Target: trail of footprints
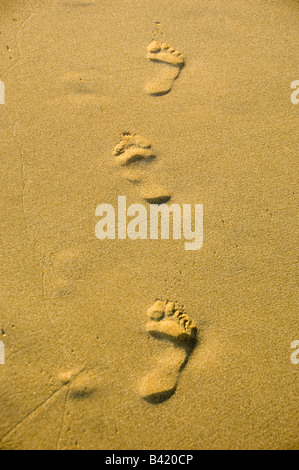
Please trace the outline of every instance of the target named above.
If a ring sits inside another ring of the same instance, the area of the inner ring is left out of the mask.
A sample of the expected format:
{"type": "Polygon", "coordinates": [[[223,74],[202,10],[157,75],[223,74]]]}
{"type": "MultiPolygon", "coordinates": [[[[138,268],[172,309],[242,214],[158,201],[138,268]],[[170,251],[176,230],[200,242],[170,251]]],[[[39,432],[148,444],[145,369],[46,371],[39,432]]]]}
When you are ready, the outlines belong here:
{"type": "MultiPolygon", "coordinates": [[[[191,319],[185,312],[183,307],[174,302],[157,300],[147,313],[148,319],[145,331],[158,340],[166,342],[167,348],[155,360],[153,368],[141,381],[139,385],[139,392],[143,399],[152,404],[158,404],[167,400],[175,393],[180,375],[186,364],[197,342],[197,328],[191,319]]],[[[171,195],[167,189],[150,179],[148,172],[150,166],[157,158],[150,141],[141,135],[126,132],[122,134],[120,142],[114,147],[113,154],[116,165],[121,168],[123,177],[135,186],[142,199],[151,204],[159,204],[166,203],[171,199],[171,195]]],[[[78,250],[67,250],[57,253],[45,273],[44,280],[47,293],[54,303],[58,300],[69,300],[82,276],[83,261],[78,250]]],[[[147,48],[147,58],[153,62],[158,63],[159,67],[157,74],[145,87],[145,92],[152,96],[161,96],[169,93],[185,64],[185,60],[182,54],[161,41],[153,40],[147,48]]],[[[88,397],[93,388],[87,385],[86,376],[80,376],[72,388],[72,396],[77,397],[88,397]]],[[[75,89],[88,94],[90,89],[82,88],[84,84],[75,81],[73,85],[75,89]]],[[[73,81],[78,77],[71,77],[73,81]]],[[[90,86],[94,88],[92,81],[90,86]]]]}
{"type": "MultiPolygon", "coordinates": [[[[141,381],[139,385],[139,392],[143,399],[152,404],[159,404],[169,399],[176,391],[180,374],[187,362],[197,342],[197,328],[181,306],[174,302],[157,300],[147,313],[149,319],[146,326],[146,331],[152,336],[160,340],[167,341],[167,348],[156,360],[153,369],[141,381]]],[[[148,168],[157,158],[150,141],[141,135],[126,132],[122,134],[120,142],[116,145],[113,151],[115,162],[122,170],[122,176],[135,186],[140,196],[147,202],[151,204],[159,204],[166,203],[172,198],[167,189],[151,180],[148,175],[148,168]]],[[[174,83],[185,65],[185,59],[183,54],[161,41],[153,40],[147,47],[147,58],[158,65],[158,70],[155,76],[145,87],[146,93],[152,96],[160,96],[168,94],[172,89],[174,83]]]]}
{"type": "Polygon", "coordinates": [[[146,327],[146,331],[155,338],[162,340],[166,340],[169,344],[160,356],[156,358],[155,364],[152,371],[147,374],[142,380],[139,386],[139,391],[143,399],[153,404],[159,404],[169,399],[175,392],[177,387],[180,374],[187,363],[190,356],[197,342],[197,328],[191,319],[185,312],[183,307],[174,302],[157,300],[153,306],[148,310],[147,315],[149,319],[146,327]]]}
{"type": "MultiPolygon", "coordinates": [[[[169,191],[163,186],[158,184],[150,178],[148,173],[149,165],[157,158],[150,141],[143,136],[129,133],[123,133],[121,137],[120,143],[115,146],[113,153],[116,164],[122,168],[122,176],[135,186],[142,199],[151,204],[160,204],[168,202],[171,198],[169,191]]],[[[152,96],[161,96],[170,92],[173,86],[174,81],[178,78],[185,64],[185,59],[182,53],[170,47],[167,43],[153,39],[147,47],[147,59],[158,64],[158,70],[155,76],[145,87],[145,92],[152,96]]]]}

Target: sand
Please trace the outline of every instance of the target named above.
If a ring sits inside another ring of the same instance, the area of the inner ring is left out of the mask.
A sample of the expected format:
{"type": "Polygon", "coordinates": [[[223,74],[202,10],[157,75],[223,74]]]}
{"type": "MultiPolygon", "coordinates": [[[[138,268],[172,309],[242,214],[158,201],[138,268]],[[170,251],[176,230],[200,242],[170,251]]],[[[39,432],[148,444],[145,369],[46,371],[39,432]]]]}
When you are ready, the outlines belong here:
{"type": "Polygon", "coordinates": [[[5,365],[0,365],[0,449],[184,449],[299,449],[298,365],[291,363],[291,344],[299,338],[296,298],[297,173],[299,109],[291,100],[291,84],[298,79],[298,33],[299,3],[294,0],[77,0],[2,0],[0,7],[0,79],[5,85],[5,105],[1,104],[1,250],[0,267],[1,289],[0,340],[5,344],[5,365]],[[126,196],[128,205],[161,203],[204,204],[204,245],[199,251],[185,251],[183,240],[100,240],[95,237],[96,207],[103,203],[117,205],[118,196],[126,196]]]}

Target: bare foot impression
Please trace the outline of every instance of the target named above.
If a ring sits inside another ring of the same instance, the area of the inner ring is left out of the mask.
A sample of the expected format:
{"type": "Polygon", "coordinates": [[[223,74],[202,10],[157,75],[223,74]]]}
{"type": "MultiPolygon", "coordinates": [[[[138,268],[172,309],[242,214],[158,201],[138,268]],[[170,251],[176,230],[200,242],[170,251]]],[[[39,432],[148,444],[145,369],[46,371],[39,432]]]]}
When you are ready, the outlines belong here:
{"type": "Polygon", "coordinates": [[[47,294],[47,296],[53,303],[70,300],[74,294],[77,286],[83,277],[84,276],[85,266],[84,260],[79,249],[74,248],[57,252],[53,255],[51,260],[47,265],[44,272],[43,281],[44,289],[47,294]]]}
{"type": "Polygon", "coordinates": [[[157,300],[147,313],[149,320],[146,326],[147,332],[157,339],[168,341],[169,345],[166,350],[156,359],[156,363],[152,371],[145,376],[142,380],[139,387],[139,391],[143,399],[153,404],[159,404],[169,399],[175,392],[177,387],[180,374],[186,365],[191,354],[197,342],[197,328],[189,316],[185,313],[183,308],[176,303],[167,301],[157,300]]]}
{"type": "Polygon", "coordinates": [[[144,87],[147,94],[154,96],[161,96],[170,92],[173,86],[174,82],[178,77],[185,64],[184,56],[178,51],[173,48],[169,47],[169,45],[160,41],[154,40],[148,45],[147,52],[148,50],[147,58],[154,62],[159,63],[159,73],[144,87]]]}
{"type": "Polygon", "coordinates": [[[123,133],[119,144],[114,149],[113,154],[116,164],[122,168],[124,178],[136,186],[136,188],[140,196],[147,202],[151,204],[161,204],[167,202],[172,198],[167,189],[153,181],[150,180],[148,173],[148,167],[157,157],[153,151],[151,142],[142,136],[129,133],[123,133]]]}
{"type": "Polygon", "coordinates": [[[73,105],[94,105],[102,107],[107,104],[111,104],[111,96],[109,96],[109,81],[107,76],[100,71],[91,69],[90,70],[86,70],[67,72],[64,73],[57,78],[54,91],[55,95],[54,102],[60,104],[61,102],[73,105]]]}

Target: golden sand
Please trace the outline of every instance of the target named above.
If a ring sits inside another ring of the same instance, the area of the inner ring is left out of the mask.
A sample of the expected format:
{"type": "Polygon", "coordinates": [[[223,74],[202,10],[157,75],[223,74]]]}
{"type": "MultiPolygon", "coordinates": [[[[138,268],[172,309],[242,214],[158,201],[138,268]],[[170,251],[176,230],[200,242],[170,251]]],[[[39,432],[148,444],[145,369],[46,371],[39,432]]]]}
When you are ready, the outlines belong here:
{"type": "Polygon", "coordinates": [[[297,194],[297,175],[299,111],[295,81],[299,80],[298,61],[299,2],[293,0],[17,0],[0,1],[0,80],[5,84],[5,104],[0,104],[1,136],[0,340],[5,345],[5,364],[0,366],[0,449],[299,449],[298,365],[291,362],[292,345],[299,337],[296,300],[297,194]],[[186,251],[181,240],[100,240],[95,237],[96,207],[104,202],[117,206],[118,196],[126,196],[129,204],[204,204],[204,245],[199,251],[186,251]]]}

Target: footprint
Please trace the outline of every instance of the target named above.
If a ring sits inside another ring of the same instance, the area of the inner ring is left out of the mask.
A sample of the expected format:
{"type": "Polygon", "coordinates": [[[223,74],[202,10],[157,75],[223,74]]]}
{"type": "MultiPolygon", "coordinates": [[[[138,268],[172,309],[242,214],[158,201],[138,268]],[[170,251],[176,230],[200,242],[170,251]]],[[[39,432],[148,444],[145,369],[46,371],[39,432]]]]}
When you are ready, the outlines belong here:
{"type": "Polygon", "coordinates": [[[67,103],[73,105],[90,105],[103,106],[112,102],[109,93],[109,82],[107,76],[95,69],[93,70],[86,70],[67,72],[57,77],[53,86],[53,101],[59,103],[67,103]]]}
{"type": "Polygon", "coordinates": [[[197,342],[197,328],[189,316],[185,313],[183,308],[176,303],[172,302],[157,300],[147,313],[149,320],[146,326],[146,331],[156,338],[168,341],[170,344],[160,357],[156,358],[156,364],[153,370],[143,378],[139,387],[139,391],[143,399],[153,404],[159,404],[169,399],[175,393],[178,383],[180,373],[186,365],[191,354],[197,342]]]}
{"type": "Polygon", "coordinates": [[[69,398],[74,399],[84,399],[89,397],[95,393],[98,389],[101,384],[101,375],[92,369],[86,369],[74,368],[61,372],[58,377],[62,385],[68,385],[70,394],[69,393],[69,398]]]}
{"type": "Polygon", "coordinates": [[[150,180],[148,173],[148,165],[152,163],[157,159],[156,155],[153,151],[151,142],[142,136],[129,133],[123,133],[119,144],[115,146],[113,153],[116,164],[122,168],[123,172],[123,177],[136,186],[136,188],[140,196],[147,202],[151,204],[161,204],[167,202],[172,198],[168,190],[162,186],[150,180]]]}
{"type": "Polygon", "coordinates": [[[148,50],[147,58],[154,62],[159,63],[159,67],[160,69],[158,75],[149,82],[145,87],[146,93],[153,96],[161,96],[170,92],[173,86],[174,82],[178,77],[185,64],[184,56],[178,51],[172,48],[167,44],[160,41],[154,40],[148,45],[147,52],[148,50]]]}
{"type": "Polygon", "coordinates": [[[77,249],[70,249],[61,251],[55,254],[50,262],[47,266],[44,273],[44,288],[47,295],[53,302],[69,300],[74,296],[77,285],[84,276],[85,268],[85,264],[81,252],[77,249]]]}

